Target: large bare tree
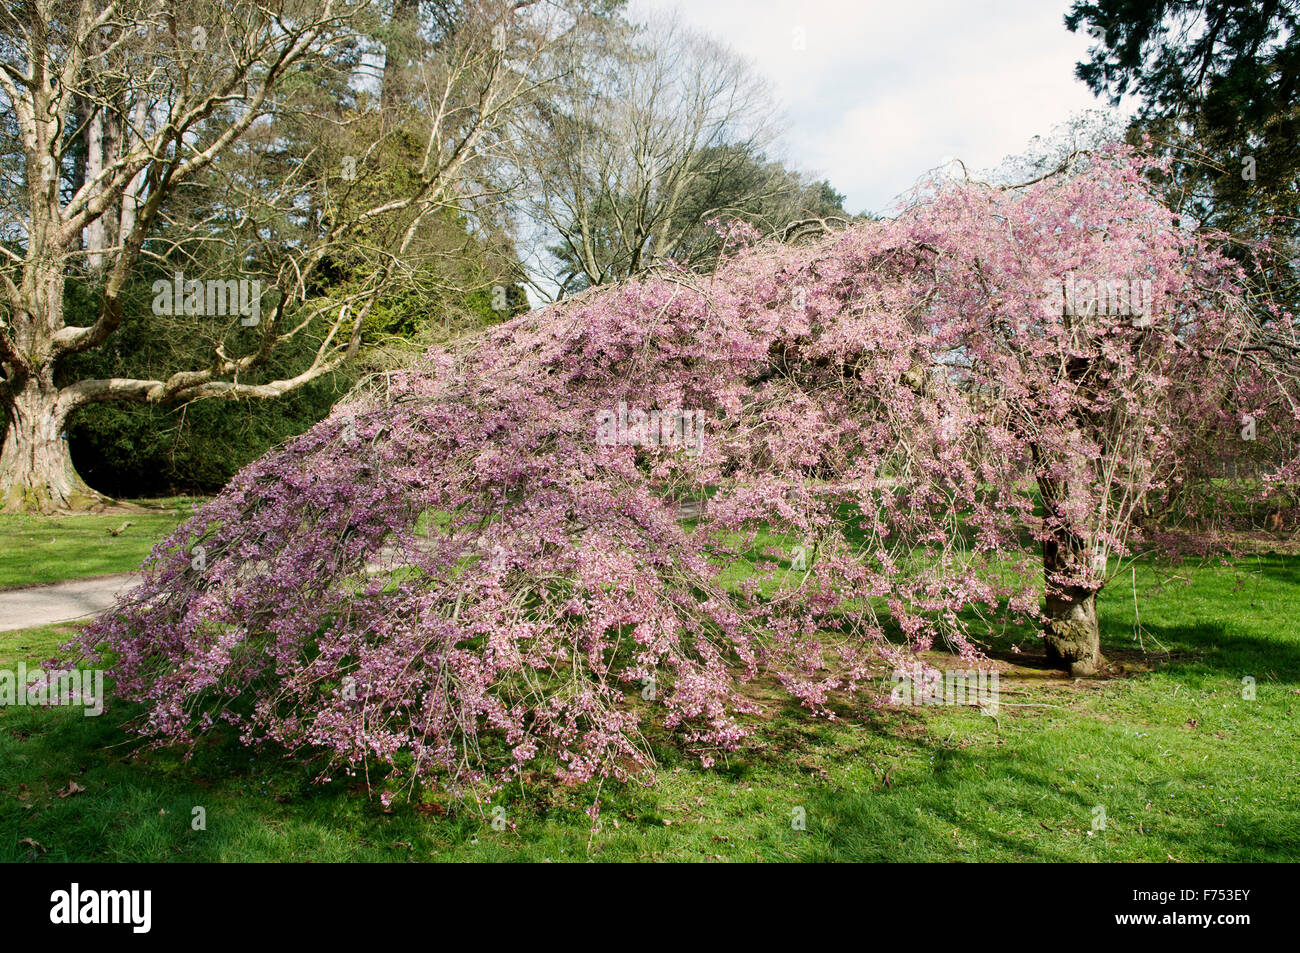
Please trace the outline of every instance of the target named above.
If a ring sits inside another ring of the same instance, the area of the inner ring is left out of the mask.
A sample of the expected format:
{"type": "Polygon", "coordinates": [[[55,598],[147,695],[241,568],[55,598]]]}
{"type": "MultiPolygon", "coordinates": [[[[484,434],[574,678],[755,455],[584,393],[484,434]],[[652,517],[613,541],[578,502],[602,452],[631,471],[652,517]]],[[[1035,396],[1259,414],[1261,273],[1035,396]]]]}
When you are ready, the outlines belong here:
{"type": "MultiPolygon", "coordinates": [[[[536,62],[573,19],[554,5],[488,0],[456,4],[455,23],[433,41],[415,25],[405,32],[400,64],[366,52],[383,12],[364,0],[267,0],[257,3],[214,0],[30,0],[6,5],[0,16],[0,110],[11,115],[0,142],[6,176],[0,210],[0,399],[7,424],[0,460],[0,509],[35,511],[84,508],[106,502],[77,476],[61,435],[69,415],[91,402],[130,401],[166,405],[210,397],[261,398],[278,396],[333,370],[358,352],[362,322],[387,288],[409,276],[431,217],[464,209],[477,189],[475,168],[516,111],[540,86],[536,62]],[[65,359],[106,344],[130,307],[165,335],[178,317],[200,315],[213,323],[209,360],[159,379],[123,377],[65,380],[65,359]],[[294,339],[313,341],[312,357],[291,375],[270,381],[255,372],[294,339]],[[74,279],[93,289],[96,308],[87,324],[65,322],[65,291],[74,279]],[[400,75],[400,96],[381,89],[400,75]],[[322,89],[338,92],[333,102],[322,101],[322,89]]],[[[398,28],[412,20],[406,3],[398,28]]]]}
{"type": "Polygon", "coordinates": [[[643,271],[671,255],[680,260],[691,235],[707,218],[754,206],[792,184],[789,176],[753,175],[762,154],[775,136],[774,103],[765,85],[739,56],[669,17],[648,26],[605,32],[600,44],[568,45],[560,52],[569,59],[562,65],[571,80],[555,95],[540,101],[524,119],[519,141],[523,172],[528,180],[523,212],[555,245],[561,265],[552,276],[559,292],[615,281],[643,271]]]}

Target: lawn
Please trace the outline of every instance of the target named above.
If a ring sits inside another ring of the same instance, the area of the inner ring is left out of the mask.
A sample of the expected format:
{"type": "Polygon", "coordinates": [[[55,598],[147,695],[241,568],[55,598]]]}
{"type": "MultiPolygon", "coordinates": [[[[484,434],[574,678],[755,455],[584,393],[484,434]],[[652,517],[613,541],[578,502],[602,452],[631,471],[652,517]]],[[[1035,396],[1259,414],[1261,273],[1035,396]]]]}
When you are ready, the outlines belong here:
{"type": "MultiPolygon", "coordinates": [[[[781,705],[778,693],[756,686],[776,702],[753,747],[707,770],[660,737],[655,783],[559,789],[535,781],[477,809],[396,800],[386,812],[359,775],[313,785],[313,771],[277,753],[255,754],[226,741],[203,745],[189,762],[173,751],[136,754],[121,730],[121,710],[91,719],[72,709],[0,709],[0,860],[202,861],[225,860],[674,860],[1195,861],[1300,860],[1300,756],[1294,742],[1300,730],[1300,557],[1269,554],[1220,563],[1139,564],[1133,584],[1110,586],[1100,600],[1107,654],[1124,668],[1117,677],[1073,682],[1042,667],[1038,641],[1028,632],[1007,632],[989,642],[989,653],[1003,665],[1001,706],[996,719],[969,708],[872,709],[858,702],[845,704],[833,723],[781,705]],[[202,808],[206,830],[194,830],[195,808],[202,808]],[[1254,678],[1254,699],[1244,690],[1245,677],[1254,678]],[[1142,620],[1135,626],[1134,589],[1142,620]]],[[[0,633],[0,669],[44,658],[70,628],[0,633]]]]}
{"type": "Polygon", "coordinates": [[[0,515],[0,589],[134,571],[156,542],[191,514],[199,500],[185,497],[129,502],[129,509],[104,514],[71,516],[66,518],[11,515],[0,515]]]}

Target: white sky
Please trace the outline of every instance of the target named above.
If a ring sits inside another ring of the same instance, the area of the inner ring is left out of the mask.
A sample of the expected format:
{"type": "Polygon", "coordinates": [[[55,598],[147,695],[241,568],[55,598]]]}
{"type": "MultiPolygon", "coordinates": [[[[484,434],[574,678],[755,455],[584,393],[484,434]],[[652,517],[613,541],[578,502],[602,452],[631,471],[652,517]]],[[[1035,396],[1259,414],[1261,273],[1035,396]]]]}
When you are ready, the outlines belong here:
{"type": "Polygon", "coordinates": [[[882,211],[923,173],[956,156],[973,170],[995,167],[1007,156],[1022,153],[1032,136],[1051,134],[1053,127],[1083,110],[1105,107],[1074,75],[1075,63],[1085,58],[1091,38],[1068,32],[1062,22],[1069,0],[731,0],[630,0],[629,17],[641,21],[676,8],[685,22],[734,48],[771,82],[784,108],[787,129],[778,155],[794,167],[826,179],[845,196],[847,212],[882,211]],[[796,29],[802,29],[806,48],[796,50],[796,29]]]}

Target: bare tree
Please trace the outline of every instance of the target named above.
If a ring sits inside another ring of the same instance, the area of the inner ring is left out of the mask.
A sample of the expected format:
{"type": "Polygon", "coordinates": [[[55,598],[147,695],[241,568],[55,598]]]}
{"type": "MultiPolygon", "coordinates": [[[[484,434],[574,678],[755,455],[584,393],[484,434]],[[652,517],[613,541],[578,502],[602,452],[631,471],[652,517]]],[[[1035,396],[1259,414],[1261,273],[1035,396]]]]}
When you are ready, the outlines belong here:
{"type": "Polygon", "coordinates": [[[753,176],[740,197],[729,185],[749,170],[773,137],[773,104],[767,89],[742,60],[722,46],[669,18],[650,27],[606,31],[599,42],[566,46],[563,68],[570,78],[559,95],[540,100],[519,133],[520,165],[530,179],[522,212],[555,241],[561,266],[555,280],[560,292],[608,282],[637,273],[682,250],[691,231],[736,203],[750,204],[773,189],[789,185],[771,177],[753,176]],[[716,205],[699,199],[712,193],[720,197],[716,205]]]}
{"type": "Polygon", "coordinates": [[[347,47],[364,47],[374,7],[363,0],[268,0],[258,4],[215,0],[31,0],[7,5],[0,15],[0,105],[13,118],[4,126],[7,181],[0,211],[0,402],[8,422],[0,458],[0,507],[7,511],[81,508],[105,502],[76,475],[61,434],[69,415],[91,402],[130,401],[167,405],[208,397],[263,398],[281,395],[333,370],[358,352],[360,326],[385,289],[409,275],[426,224],[442,210],[464,208],[480,154],[539,86],[535,62],[564,30],[555,8],[486,0],[458,5],[458,28],[436,45],[417,44],[403,67],[402,96],[385,106],[364,58],[342,55],[347,47]],[[140,300],[139,283],[157,275],[149,310],[160,335],[179,314],[211,319],[213,351],[206,364],[160,378],[61,379],[60,361],[105,344],[140,300]],[[254,374],[276,350],[304,337],[318,343],[308,364],[284,379],[258,381],[254,374]],[[69,326],[64,319],[65,284],[75,278],[95,288],[99,305],[89,324],[69,326]],[[324,107],[310,94],[332,83],[353,101],[324,107]],[[215,275],[191,273],[219,262],[215,275]]]}

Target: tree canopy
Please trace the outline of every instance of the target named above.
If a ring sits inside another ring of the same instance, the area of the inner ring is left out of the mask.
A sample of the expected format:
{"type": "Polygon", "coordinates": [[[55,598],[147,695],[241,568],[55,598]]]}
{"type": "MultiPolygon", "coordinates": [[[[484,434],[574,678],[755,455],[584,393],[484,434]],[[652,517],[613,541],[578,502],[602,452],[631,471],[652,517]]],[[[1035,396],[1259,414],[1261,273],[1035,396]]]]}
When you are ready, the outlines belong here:
{"type": "Polygon", "coordinates": [[[188,742],[225,723],[245,739],[320,753],[324,772],[382,761],[408,782],[489,788],[539,768],[569,781],[635,775],[653,762],[638,726],[656,716],[706,763],[744,742],[759,704],[746,683],[768,675],[816,713],[865,684],[875,664],[945,641],[974,665],[982,658],[971,626],[1000,618],[1041,618],[1052,657],[1078,675],[1102,669],[1093,600],[1120,558],[1142,546],[1178,544],[1143,525],[1144,507],[1181,505],[1189,519],[1206,517],[1182,493],[1208,460],[1242,441],[1245,414],[1263,471],[1278,474],[1297,425],[1295,395],[1251,342],[1241,271],[1164,206],[1141,157],[1121,148],[1077,157],[1070,169],[1019,189],[951,178],[931,183],[897,219],[859,224],[808,245],[749,244],[753,228],[736,224],[723,236],[728,255],[711,277],[676,269],[590,291],[467,340],[432,349],[413,369],[384,373],[322,423],[241,471],[228,488],[153,553],[139,592],[88,628],[74,650],[107,660],[122,697],[145,705],[138,728],[156,743],[188,742]]]}

